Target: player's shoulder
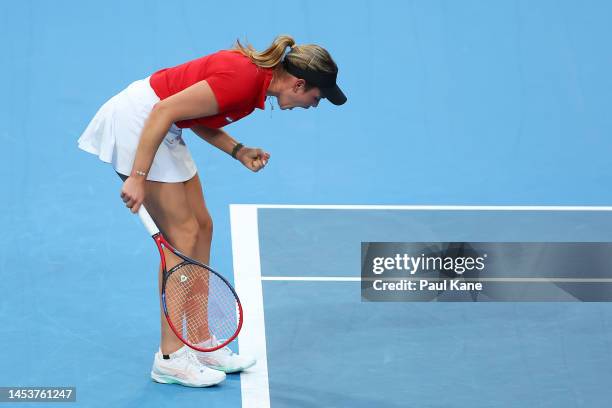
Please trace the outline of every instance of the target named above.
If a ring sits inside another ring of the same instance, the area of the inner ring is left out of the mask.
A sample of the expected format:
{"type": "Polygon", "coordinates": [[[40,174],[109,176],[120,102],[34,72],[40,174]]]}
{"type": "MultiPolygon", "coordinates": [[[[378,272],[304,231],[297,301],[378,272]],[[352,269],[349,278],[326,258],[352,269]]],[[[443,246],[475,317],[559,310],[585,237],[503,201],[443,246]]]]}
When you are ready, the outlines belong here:
{"type": "Polygon", "coordinates": [[[209,55],[209,61],[214,64],[219,66],[240,72],[244,74],[256,75],[258,71],[258,68],[248,57],[237,51],[231,50],[221,50],[209,55]]]}

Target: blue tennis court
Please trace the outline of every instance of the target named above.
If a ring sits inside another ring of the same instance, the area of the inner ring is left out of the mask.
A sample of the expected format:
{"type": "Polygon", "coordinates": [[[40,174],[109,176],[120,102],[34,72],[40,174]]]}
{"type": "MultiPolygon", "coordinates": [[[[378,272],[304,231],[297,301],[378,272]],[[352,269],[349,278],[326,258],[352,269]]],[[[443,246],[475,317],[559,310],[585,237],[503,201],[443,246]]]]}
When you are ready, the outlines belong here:
{"type": "MultiPolygon", "coordinates": [[[[247,256],[258,256],[242,246],[258,244],[263,303],[248,307],[266,316],[256,316],[259,327],[246,326],[241,341],[257,345],[265,329],[265,348],[259,351],[267,354],[267,376],[259,365],[243,376],[243,401],[250,406],[385,406],[391,407],[468,406],[486,407],[543,406],[605,406],[609,397],[606,385],[612,375],[607,365],[611,334],[610,309],[603,303],[373,303],[360,301],[360,242],[365,241],[427,242],[436,241],[487,241],[548,242],[553,241],[610,242],[612,212],[593,208],[481,207],[419,207],[317,206],[233,206],[232,215],[236,221],[234,249],[247,256]],[[269,380],[269,395],[262,395],[254,385],[261,383],[260,374],[269,380]],[[248,237],[250,223],[259,225],[257,235],[248,237]]],[[[251,261],[239,258],[236,263],[236,279],[246,279],[242,296],[248,295],[247,284],[253,287],[252,270],[242,270],[251,261]]],[[[245,302],[262,300],[246,297],[245,302]]],[[[588,278],[589,270],[580,275],[588,278]]]]}
{"type": "MultiPolygon", "coordinates": [[[[366,302],[360,295],[361,242],[612,242],[611,121],[608,105],[612,94],[611,3],[603,0],[516,0],[314,1],[209,3],[190,0],[159,2],[88,1],[0,1],[0,91],[0,137],[6,154],[0,162],[2,181],[0,208],[0,350],[0,387],[76,387],[76,402],[56,403],[68,407],[411,407],[608,407],[611,396],[612,309],[608,302],[366,302]],[[259,356],[259,363],[244,373],[230,375],[217,387],[199,389],[153,383],[149,374],[159,340],[158,258],[154,244],[137,218],[127,211],[119,196],[122,183],[111,167],[77,149],[77,140],[99,107],[131,82],[157,71],[231,46],[238,37],[261,49],[285,32],[301,43],[323,44],[339,65],[338,81],[350,101],[339,108],[323,100],[317,109],[284,111],[269,105],[225,129],[245,145],[265,148],[272,155],[266,170],[255,174],[186,129],[184,137],[195,160],[214,227],[211,265],[234,283],[245,307],[245,326],[233,349],[259,356]]],[[[0,402],[0,406],[40,406],[44,404],[0,402]]]]}

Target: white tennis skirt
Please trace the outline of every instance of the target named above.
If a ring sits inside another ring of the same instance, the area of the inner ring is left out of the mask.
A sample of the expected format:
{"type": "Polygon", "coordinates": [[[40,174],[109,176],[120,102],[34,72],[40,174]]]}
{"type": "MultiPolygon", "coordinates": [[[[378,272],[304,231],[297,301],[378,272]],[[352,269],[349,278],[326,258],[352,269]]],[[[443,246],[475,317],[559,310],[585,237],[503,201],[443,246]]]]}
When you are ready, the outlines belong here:
{"type": "MultiPolygon", "coordinates": [[[[136,151],[144,125],[154,105],[160,100],[151,87],[148,78],[132,82],[132,84],[106,102],[98,111],[78,140],[78,145],[80,149],[98,156],[100,160],[111,164],[118,173],[125,175],[131,174],[136,151]]],[[[173,124],[160,146],[155,156],[147,178],[152,181],[167,182],[181,182],[189,180],[196,174],[197,170],[195,163],[182,137],[182,130],[173,124]]]]}

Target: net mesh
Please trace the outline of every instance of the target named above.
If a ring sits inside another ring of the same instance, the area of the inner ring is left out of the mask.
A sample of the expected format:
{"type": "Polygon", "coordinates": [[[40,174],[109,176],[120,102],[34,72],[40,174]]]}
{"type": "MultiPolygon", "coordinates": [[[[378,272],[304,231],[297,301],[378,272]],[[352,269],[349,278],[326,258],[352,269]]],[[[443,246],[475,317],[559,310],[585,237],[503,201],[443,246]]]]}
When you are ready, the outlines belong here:
{"type": "Polygon", "coordinates": [[[165,290],[165,301],[169,319],[176,330],[182,334],[182,340],[189,344],[201,346],[209,343],[213,337],[217,339],[228,339],[234,335],[238,327],[238,313],[236,297],[226,282],[215,274],[198,265],[187,263],[183,263],[177,267],[167,279],[165,290]]]}

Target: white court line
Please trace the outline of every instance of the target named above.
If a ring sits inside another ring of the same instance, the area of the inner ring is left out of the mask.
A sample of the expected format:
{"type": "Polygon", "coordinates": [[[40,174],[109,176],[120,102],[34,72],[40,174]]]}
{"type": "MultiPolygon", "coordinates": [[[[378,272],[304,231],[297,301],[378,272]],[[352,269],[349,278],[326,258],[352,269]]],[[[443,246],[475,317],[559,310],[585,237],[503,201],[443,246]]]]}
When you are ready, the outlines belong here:
{"type": "Polygon", "coordinates": [[[263,209],[310,209],[333,210],[409,210],[418,211],[422,210],[445,211],[449,210],[456,211],[571,211],[612,211],[612,206],[534,206],[484,205],[288,205],[266,204],[235,204],[231,206],[241,206],[258,208],[263,209]]]}
{"type": "Polygon", "coordinates": [[[264,313],[259,250],[257,212],[257,206],[242,206],[230,205],[230,214],[234,277],[236,290],[243,306],[244,314],[244,323],[239,337],[239,346],[240,352],[257,358],[257,364],[246,372],[241,373],[241,385],[242,407],[247,408],[270,408],[264,313]]]}
{"type": "Polygon", "coordinates": [[[297,277],[275,276],[261,276],[261,280],[266,281],[359,281],[362,279],[359,277],[320,277],[322,276],[314,277],[297,277]]]}
{"type": "MultiPolygon", "coordinates": [[[[301,209],[324,210],[396,210],[419,211],[585,211],[612,211],[612,206],[537,206],[427,205],[279,205],[234,204],[230,206],[230,214],[234,271],[236,287],[245,311],[244,325],[239,339],[240,351],[257,357],[258,361],[254,367],[241,375],[241,391],[243,408],[270,408],[264,312],[261,280],[274,281],[359,281],[360,277],[261,277],[258,231],[257,209],[301,209]]],[[[612,281],[604,279],[580,280],[559,280],[565,278],[558,278],[554,281],[604,282],[612,281]]],[[[531,278],[530,280],[543,279],[547,282],[553,281],[547,278],[531,278]]],[[[494,282],[495,277],[486,279],[494,282]]]]}
{"type": "MultiPolygon", "coordinates": [[[[531,282],[535,283],[550,282],[552,283],[557,282],[595,283],[612,283],[612,278],[546,278],[544,277],[536,278],[465,278],[458,276],[454,278],[447,278],[433,277],[429,278],[423,277],[400,277],[374,278],[367,278],[363,280],[373,281],[379,279],[385,281],[399,281],[403,280],[414,281],[425,280],[432,281],[453,280],[457,279],[462,281],[471,282],[531,282]]],[[[360,277],[296,277],[274,276],[261,276],[261,280],[266,281],[314,281],[337,282],[358,282],[362,280],[360,277]]]]}

